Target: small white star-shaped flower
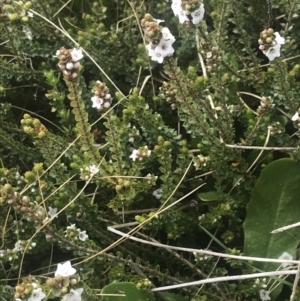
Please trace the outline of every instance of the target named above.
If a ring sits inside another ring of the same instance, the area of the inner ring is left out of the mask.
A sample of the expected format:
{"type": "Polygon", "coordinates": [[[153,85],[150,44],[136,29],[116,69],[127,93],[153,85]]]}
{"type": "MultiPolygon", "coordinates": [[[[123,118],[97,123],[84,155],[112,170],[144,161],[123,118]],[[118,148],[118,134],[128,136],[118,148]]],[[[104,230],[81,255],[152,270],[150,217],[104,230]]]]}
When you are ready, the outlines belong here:
{"type": "Polygon", "coordinates": [[[83,54],[81,49],[80,48],[76,49],[78,48],[73,48],[73,50],[71,52],[72,61],[75,62],[76,62],[83,58],[83,54]]]}
{"type": "Polygon", "coordinates": [[[187,16],[185,11],[181,9],[178,13],[179,21],[181,24],[187,22],[189,22],[189,18],[187,16]]]}
{"type": "Polygon", "coordinates": [[[28,300],[29,301],[40,301],[46,296],[44,292],[43,292],[41,288],[36,288],[38,289],[34,289],[31,294],[31,295],[28,300]]]}
{"type": "Polygon", "coordinates": [[[84,289],[83,288],[79,288],[75,290],[73,289],[71,289],[69,293],[65,295],[64,295],[62,300],[65,301],[81,301],[82,299],[81,294],[82,294],[84,289]]]}
{"type": "MultiPolygon", "coordinates": [[[[58,209],[57,208],[53,208],[50,206],[47,208],[49,209],[48,214],[52,219],[56,214],[58,209]]],[[[57,215],[56,218],[58,217],[57,215]]]]}
{"type": "Polygon", "coordinates": [[[71,224],[71,226],[68,226],[67,229],[70,230],[76,230],[76,225],[75,224],[71,224]]]}
{"type": "Polygon", "coordinates": [[[192,21],[193,24],[197,24],[203,20],[204,15],[205,11],[203,3],[201,3],[200,7],[196,10],[192,12],[191,11],[192,21]]]}
{"type": "Polygon", "coordinates": [[[262,301],[266,301],[271,300],[270,295],[269,297],[269,292],[263,289],[261,291],[260,289],[259,295],[260,293],[260,298],[262,301]]]}
{"type": "MultiPolygon", "coordinates": [[[[278,259],[289,260],[293,260],[293,256],[288,253],[289,252],[285,252],[279,257],[278,258],[278,259]]],[[[288,263],[284,262],[286,263],[281,263],[281,266],[284,268],[289,266],[293,264],[289,263],[288,263]]]]}
{"type": "Polygon", "coordinates": [[[104,102],[103,99],[97,96],[93,96],[91,99],[93,104],[92,103],[92,107],[97,109],[101,109],[103,102],[104,102]]]}
{"type": "Polygon", "coordinates": [[[60,276],[64,277],[68,277],[74,275],[76,273],[76,269],[74,269],[71,265],[70,261],[68,261],[63,264],[58,263],[57,269],[55,273],[55,277],[60,276]]]}
{"type": "Polygon", "coordinates": [[[90,173],[92,176],[98,173],[99,171],[99,169],[94,165],[92,165],[87,168],[87,169],[90,173]]]}
{"type": "Polygon", "coordinates": [[[280,51],[281,45],[279,44],[277,44],[269,48],[265,54],[271,62],[272,61],[277,57],[280,57],[280,51]]]}
{"type": "Polygon", "coordinates": [[[281,37],[279,33],[277,32],[274,33],[276,37],[275,38],[276,43],[281,45],[285,44],[285,38],[281,37]]]}
{"type": "Polygon", "coordinates": [[[170,40],[168,41],[164,39],[161,39],[161,40],[155,49],[155,53],[159,53],[161,54],[163,58],[169,56],[171,56],[174,52],[174,48],[172,46],[173,41],[170,40]]]}
{"type": "Polygon", "coordinates": [[[132,153],[129,158],[130,158],[134,161],[138,158],[139,150],[134,149],[132,152],[132,153]]]}
{"type": "Polygon", "coordinates": [[[81,241],[85,241],[89,236],[86,234],[86,231],[81,231],[79,234],[79,238],[81,241]]]}
{"type": "Polygon", "coordinates": [[[282,38],[278,32],[274,32],[275,38],[272,44],[273,46],[268,49],[265,54],[271,62],[272,61],[277,57],[281,57],[280,56],[281,45],[285,44],[285,40],[283,37],[282,38]]]}
{"type": "Polygon", "coordinates": [[[162,189],[158,189],[154,191],[153,191],[152,195],[157,199],[159,200],[162,196],[163,192],[163,190],[162,189]]]}
{"type": "Polygon", "coordinates": [[[166,27],[164,27],[161,32],[163,36],[164,39],[168,41],[169,40],[173,41],[174,42],[176,40],[174,36],[171,34],[170,30],[166,27]]]}

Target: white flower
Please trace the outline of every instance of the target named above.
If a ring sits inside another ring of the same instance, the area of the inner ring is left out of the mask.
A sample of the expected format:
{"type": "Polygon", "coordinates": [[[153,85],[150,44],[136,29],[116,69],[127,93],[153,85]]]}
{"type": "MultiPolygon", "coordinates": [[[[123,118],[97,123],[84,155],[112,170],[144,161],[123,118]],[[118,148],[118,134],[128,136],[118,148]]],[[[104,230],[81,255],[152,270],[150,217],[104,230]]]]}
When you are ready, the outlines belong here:
{"type": "Polygon", "coordinates": [[[56,56],[60,55],[60,50],[57,50],[56,52],[56,56]]]}
{"type": "Polygon", "coordinates": [[[168,40],[172,40],[174,42],[176,40],[174,36],[171,34],[170,30],[166,27],[164,27],[161,32],[163,36],[164,39],[168,41],[168,40]]]}
{"type": "Polygon", "coordinates": [[[92,107],[97,109],[101,109],[103,103],[103,99],[98,97],[99,96],[94,96],[91,98],[93,105],[92,103],[92,107]]]}
{"type": "Polygon", "coordinates": [[[281,45],[283,45],[285,43],[285,39],[283,37],[282,38],[278,32],[275,32],[275,40],[273,41],[274,45],[268,49],[266,53],[265,54],[271,62],[272,61],[277,57],[280,57],[280,53],[281,45]]]}
{"type": "Polygon", "coordinates": [[[179,15],[177,14],[182,10],[181,3],[182,5],[182,1],[180,0],[173,0],[172,3],[171,7],[175,16],[179,15]]]}
{"type": "Polygon", "coordinates": [[[148,54],[151,58],[153,61],[157,61],[158,63],[162,63],[164,59],[164,57],[169,56],[171,56],[174,52],[174,48],[173,50],[172,44],[175,40],[176,39],[172,40],[173,39],[166,40],[163,38],[162,38],[159,43],[159,44],[155,46],[151,43],[149,43],[146,47],[148,54]]]}
{"type": "MultiPolygon", "coordinates": [[[[279,257],[278,258],[278,259],[289,260],[293,260],[293,256],[286,252],[285,252],[279,257]]],[[[285,263],[287,262],[283,263],[280,265],[284,268],[288,266],[292,265],[292,263],[285,263]]]]}
{"type": "Polygon", "coordinates": [[[192,12],[191,11],[192,21],[193,24],[197,24],[203,20],[204,15],[205,11],[203,3],[201,3],[200,7],[196,10],[192,12]]]}
{"type": "Polygon", "coordinates": [[[162,196],[163,192],[163,190],[162,189],[158,189],[154,191],[153,191],[152,195],[157,199],[159,200],[162,196]]]}
{"type": "Polygon", "coordinates": [[[94,165],[92,165],[87,168],[87,169],[90,173],[92,176],[98,173],[99,171],[99,169],[94,165]]]}
{"type": "Polygon", "coordinates": [[[150,43],[146,45],[146,48],[148,52],[148,54],[151,58],[155,53],[155,47],[157,46],[153,45],[150,41],[150,43]]]}
{"type": "Polygon", "coordinates": [[[265,54],[271,62],[272,61],[277,57],[280,57],[280,50],[281,46],[282,45],[278,44],[274,46],[269,48],[265,54]]]}
{"type": "Polygon", "coordinates": [[[282,38],[278,32],[276,32],[274,33],[276,37],[275,38],[276,43],[281,45],[285,44],[285,39],[283,37],[282,38]]]}
{"type": "MultiPolygon", "coordinates": [[[[53,208],[50,206],[47,208],[49,209],[48,214],[51,218],[53,218],[57,212],[58,209],[57,208],[53,208]]],[[[56,217],[57,219],[57,216],[56,217]]]]}
{"type": "Polygon", "coordinates": [[[134,149],[132,153],[129,158],[130,158],[134,161],[138,158],[139,150],[134,149]]]}
{"type": "Polygon", "coordinates": [[[269,292],[263,289],[261,290],[259,291],[261,292],[259,292],[261,300],[264,301],[271,300],[270,295],[269,297],[269,292]]]}
{"type": "Polygon", "coordinates": [[[183,23],[190,20],[188,18],[187,16],[187,12],[182,9],[182,4],[181,0],[173,0],[172,3],[171,7],[173,11],[174,15],[179,17],[179,22],[181,23],[183,23]]]}
{"type": "Polygon", "coordinates": [[[74,48],[73,49],[71,53],[72,61],[75,62],[76,62],[83,58],[83,54],[81,49],[79,47],[78,49],[74,48]]]}
{"type": "Polygon", "coordinates": [[[76,228],[75,224],[71,224],[71,226],[68,226],[67,229],[72,230],[76,230],[76,228]]]}
{"type": "Polygon", "coordinates": [[[44,292],[43,292],[41,288],[38,288],[33,290],[31,295],[28,300],[29,301],[40,301],[46,296],[44,292]]]}
{"type": "Polygon", "coordinates": [[[291,120],[292,118],[292,121],[297,121],[299,118],[299,113],[297,112],[292,116],[291,120]]]}
{"type": "Polygon", "coordinates": [[[164,56],[161,52],[157,51],[155,51],[153,55],[152,54],[151,58],[153,61],[157,61],[159,63],[163,63],[164,57],[164,56]]]}
{"type": "Polygon", "coordinates": [[[58,263],[57,269],[55,273],[55,277],[59,276],[66,277],[73,275],[76,273],[76,269],[74,269],[71,265],[70,261],[68,261],[63,264],[58,263]]]}
{"type": "Polygon", "coordinates": [[[33,13],[28,11],[27,14],[27,16],[32,18],[33,17],[33,13]]]}
{"type": "Polygon", "coordinates": [[[164,57],[172,56],[172,55],[174,52],[174,48],[172,46],[173,41],[170,40],[168,41],[164,39],[161,39],[159,43],[155,49],[155,53],[159,53],[164,57]]]}
{"type": "Polygon", "coordinates": [[[23,245],[24,243],[22,240],[18,240],[15,244],[14,249],[12,251],[16,252],[21,251],[23,251],[24,247],[23,245]]]}
{"type": "Polygon", "coordinates": [[[189,18],[187,16],[185,11],[181,9],[178,13],[179,21],[181,23],[189,22],[189,18]]]}
{"type": "Polygon", "coordinates": [[[87,236],[86,231],[81,231],[79,234],[79,238],[81,241],[85,241],[88,237],[88,234],[87,236]]]}
{"type": "Polygon", "coordinates": [[[84,289],[83,288],[79,288],[75,290],[73,289],[71,289],[69,293],[65,295],[64,295],[62,300],[65,301],[80,301],[82,300],[81,295],[84,289]]]}

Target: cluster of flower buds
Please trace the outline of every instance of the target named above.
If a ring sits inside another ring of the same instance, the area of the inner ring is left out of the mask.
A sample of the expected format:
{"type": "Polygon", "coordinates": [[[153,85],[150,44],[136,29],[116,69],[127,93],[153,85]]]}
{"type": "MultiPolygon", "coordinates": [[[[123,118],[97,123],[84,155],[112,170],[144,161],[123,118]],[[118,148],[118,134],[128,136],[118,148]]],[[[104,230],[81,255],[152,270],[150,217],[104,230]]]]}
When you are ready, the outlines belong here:
{"type": "Polygon", "coordinates": [[[221,57],[218,54],[218,48],[215,46],[210,46],[209,44],[208,49],[205,50],[207,51],[202,50],[201,53],[205,55],[206,64],[207,68],[208,71],[211,72],[216,70],[219,62],[221,61],[221,57]]]}
{"type": "Polygon", "coordinates": [[[279,134],[283,133],[285,129],[284,129],[283,125],[280,122],[276,121],[278,122],[274,122],[269,126],[268,127],[269,131],[270,129],[270,134],[272,135],[279,134]]]}
{"type": "Polygon", "coordinates": [[[263,96],[261,99],[260,105],[257,110],[257,114],[258,112],[259,114],[265,111],[269,108],[273,108],[274,106],[272,99],[268,98],[267,98],[263,96]]]}
{"type": "Polygon", "coordinates": [[[150,42],[146,46],[147,51],[149,55],[153,61],[157,61],[158,63],[162,63],[165,57],[169,57],[173,55],[175,49],[171,46],[175,41],[175,37],[171,34],[169,29],[166,27],[159,26],[159,23],[163,22],[163,20],[157,20],[153,18],[150,14],[146,14],[144,18],[142,19],[141,24],[143,28],[145,35],[146,41],[150,42]]]}
{"type": "Polygon", "coordinates": [[[69,81],[76,80],[78,76],[80,65],[79,60],[83,58],[82,50],[80,48],[66,49],[62,47],[61,49],[56,51],[56,55],[59,59],[59,61],[58,65],[63,74],[64,78],[69,81]]]}
{"type": "Polygon", "coordinates": [[[46,134],[47,130],[45,126],[38,120],[40,119],[33,118],[28,114],[24,114],[24,118],[21,121],[21,123],[23,127],[24,132],[36,138],[44,138],[46,134]]]}
{"type": "Polygon", "coordinates": [[[177,107],[176,94],[177,96],[177,89],[172,87],[172,85],[171,84],[167,82],[163,82],[162,86],[160,88],[160,97],[161,97],[167,101],[169,103],[171,103],[171,107],[172,109],[176,109],[177,107]]]}
{"type": "Polygon", "coordinates": [[[45,297],[46,295],[44,294],[39,286],[39,283],[35,277],[30,276],[26,278],[24,278],[22,279],[22,283],[18,284],[15,288],[15,296],[16,300],[20,300],[19,298],[25,295],[27,295],[26,298],[31,294],[33,296],[28,299],[32,300],[41,299],[45,297]]]}
{"type": "Polygon", "coordinates": [[[11,21],[20,20],[24,22],[26,22],[30,19],[27,17],[33,17],[33,13],[27,11],[32,7],[32,2],[28,1],[24,3],[23,1],[22,1],[1,0],[0,1],[0,18],[2,15],[6,15],[11,21]]]}
{"type": "Polygon", "coordinates": [[[210,157],[208,156],[204,156],[202,154],[198,155],[195,159],[194,157],[194,164],[192,165],[198,169],[202,167],[204,167],[208,164],[207,163],[210,159],[210,157]]]}
{"type": "Polygon", "coordinates": [[[95,108],[100,111],[106,110],[110,108],[112,100],[111,95],[107,92],[109,92],[109,90],[106,85],[106,84],[99,81],[98,80],[92,89],[93,94],[94,92],[94,96],[91,98],[92,104],[93,102],[92,107],[95,108]]]}
{"type": "Polygon", "coordinates": [[[259,45],[259,49],[267,56],[270,61],[273,61],[276,57],[280,57],[280,51],[281,47],[285,42],[285,38],[281,37],[279,33],[275,31],[271,28],[263,30],[260,34],[260,38],[258,41],[259,45]]]}
{"type": "Polygon", "coordinates": [[[178,16],[180,24],[181,23],[186,23],[190,24],[191,21],[194,25],[200,23],[203,19],[205,11],[204,6],[202,2],[202,0],[172,0],[172,4],[171,7],[175,16],[178,16]]]}
{"type": "MultiPolygon", "coordinates": [[[[209,260],[213,257],[211,255],[203,254],[204,253],[193,252],[193,254],[195,257],[195,261],[197,262],[202,261],[209,260]]],[[[212,251],[209,249],[204,249],[207,251],[212,251]]]]}
{"type": "Polygon", "coordinates": [[[95,165],[91,165],[85,168],[86,169],[80,168],[81,175],[81,178],[87,181],[88,180],[99,172],[99,170],[95,165]]]}
{"type": "Polygon", "coordinates": [[[134,149],[131,155],[130,154],[130,158],[134,161],[136,161],[138,159],[140,161],[142,161],[145,157],[149,157],[151,155],[151,151],[150,149],[149,151],[147,146],[143,147],[142,147],[138,149],[134,149]]]}

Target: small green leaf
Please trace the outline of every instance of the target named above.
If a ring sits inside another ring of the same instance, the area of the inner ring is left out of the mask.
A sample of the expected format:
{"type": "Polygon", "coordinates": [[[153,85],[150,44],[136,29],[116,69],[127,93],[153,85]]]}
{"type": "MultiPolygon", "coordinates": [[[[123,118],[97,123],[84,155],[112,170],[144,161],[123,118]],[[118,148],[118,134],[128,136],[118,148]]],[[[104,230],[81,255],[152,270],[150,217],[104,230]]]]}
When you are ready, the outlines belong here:
{"type": "Polygon", "coordinates": [[[101,293],[101,294],[106,295],[104,294],[111,295],[115,295],[119,294],[121,296],[102,296],[102,300],[105,301],[154,301],[155,299],[153,293],[149,291],[143,290],[138,289],[133,283],[123,282],[119,282],[121,283],[113,283],[108,285],[104,287],[101,293]]]}
{"type": "Polygon", "coordinates": [[[219,192],[215,191],[211,191],[209,192],[199,193],[198,196],[202,201],[220,201],[222,199],[222,195],[219,192]]]}

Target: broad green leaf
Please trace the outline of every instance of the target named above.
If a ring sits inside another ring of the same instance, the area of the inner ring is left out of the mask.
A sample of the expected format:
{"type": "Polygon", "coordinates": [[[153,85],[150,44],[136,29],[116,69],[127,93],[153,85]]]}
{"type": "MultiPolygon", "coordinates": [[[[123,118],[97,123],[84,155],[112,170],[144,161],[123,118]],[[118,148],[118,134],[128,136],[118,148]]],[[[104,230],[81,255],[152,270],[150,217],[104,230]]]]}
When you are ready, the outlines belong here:
{"type": "MultiPolygon", "coordinates": [[[[288,225],[292,224],[300,220],[299,214],[300,210],[300,163],[296,162],[291,159],[280,159],[269,164],[262,172],[253,190],[251,199],[247,207],[247,216],[244,225],[245,242],[244,249],[245,255],[259,257],[273,258],[277,259],[283,252],[287,252],[295,258],[296,250],[300,236],[300,228],[294,228],[290,230],[275,234],[271,234],[272,230],[288,225]]],[[[255,265],[265,271],[276,270],[280,264],[270,263],[260,263],[255,265]]]]}
{"type": "Polygon", "coordinates": [[[136,287],[133,283],[125,282],[122,282],[118,283],[113,283],[108,285],[103,288],[101,294],[103,295],[102,300],[105,301],[154,301],[155,299],[153,294],[151,291],[141,290],[136,287]],[[119,294],[121,296],[115,296],[119,294]]]}
{"type": "Polygon", "coordinates": [[[167,292],[163,292],[162,295],[167,299],[165,300],[174,301],[185,301],[184,297],[177,295],[176,295],[172,293],[167,292]]]}
{"type": "Polygon", "coordinates": [[[198,196],[202,201],[220,201],[222,197],[222,195],[216,191],[211,191],[209,192],[199,193],[198,196]]]}

